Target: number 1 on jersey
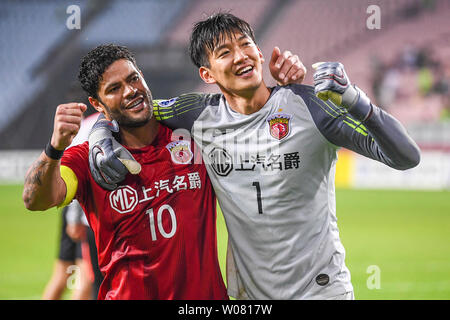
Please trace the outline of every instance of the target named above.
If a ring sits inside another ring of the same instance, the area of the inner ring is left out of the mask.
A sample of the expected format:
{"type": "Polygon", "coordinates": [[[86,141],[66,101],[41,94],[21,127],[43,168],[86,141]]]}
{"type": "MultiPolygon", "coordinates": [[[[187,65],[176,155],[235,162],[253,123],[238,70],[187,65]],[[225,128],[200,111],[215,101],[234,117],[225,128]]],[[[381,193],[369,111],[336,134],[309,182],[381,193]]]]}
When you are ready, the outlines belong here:
{"type": "Polygon", "coordinates": [[[261,192],[260,183],[258,182],[254,182],[253,181],[252,186],[256,187],[257,199],[258,206],[258,210],[259,214],[263,214],[262,205],[261,192]]]}

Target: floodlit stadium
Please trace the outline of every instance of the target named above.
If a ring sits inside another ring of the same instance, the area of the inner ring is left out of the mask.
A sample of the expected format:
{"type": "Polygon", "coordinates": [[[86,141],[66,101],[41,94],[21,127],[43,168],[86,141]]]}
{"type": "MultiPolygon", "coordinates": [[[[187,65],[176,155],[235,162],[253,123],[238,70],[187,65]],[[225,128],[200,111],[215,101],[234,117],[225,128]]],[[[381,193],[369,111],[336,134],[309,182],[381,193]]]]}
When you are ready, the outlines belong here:
{"type": "MultiPolygon", "coordinates": [[[[95,113],[77,79],[80,59],[97,45],[112,43],[126,46],[134,53],[154,99],[168,99],[190,92],[219,93],[219,87],[205,84],[188,55],[189,38],[194,23],[216,12],[229,12],[245,20],[253,27],[258,45],[265,59],[263,74],[267,86],[277,86],[270,74],[268,65],[274,46],[296,53],[308,70],[303,84],[313,85],[314,63],[321,61],[337,61],[342,63],[351,81],[367,93],[374,104],[392,115],[402,123],[421,150],[420,164],[415,168],[399,171],[345,149],[339,150],[335,176],[336,188],[336,209],[340,238],[345,248],[345,262],[350,272],[356,300],[450,300],[450,2],[446,0],[227,0],[110,0],[48,0],[20,1],[6,0],[0,2],[0,58],[2,62],[0,94],[0,201],[0,247],[2,254],[0,266],[0,300],[40,300],[51,275],[58,250],[61,226],[60,209],[53,208],[45,212],[31,212],[25,208],[22,196],[26,171],[44,149],[52,133],[56,106],[68,102],[80,102],[88,105],[86,116],[95,113]]],[[[222,275],[226,278],[226,256],[228,235],[223,215],[218,207],[217,232],[218,252],[222,275]]],[[[70,299],[72,288],[68,285],[62,299],[70,299]]]]}

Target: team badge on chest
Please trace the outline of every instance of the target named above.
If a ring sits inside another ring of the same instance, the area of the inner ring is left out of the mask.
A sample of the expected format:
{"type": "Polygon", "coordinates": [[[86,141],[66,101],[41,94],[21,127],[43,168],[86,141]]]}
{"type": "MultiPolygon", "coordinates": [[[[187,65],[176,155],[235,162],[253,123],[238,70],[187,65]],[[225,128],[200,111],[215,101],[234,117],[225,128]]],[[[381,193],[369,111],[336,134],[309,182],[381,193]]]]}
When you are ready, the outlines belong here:
{"type": "Polygon", "coordinates": [[[193,157],[193,154],[191,150],[191,144],[189,141],[183,140],[179,140],[181,141],[174,141],[168,144],[166,147],[170,153],[173,162],[179,164],[185,164],[190,163],[193,157]]]}
{"type": "Polygon", "coordinates": [[[277,113],[270,115],[267,119],[267,121],[269,125],[269,129],[271,136],[279,140],[281,140],[288,136],[290,132],[291,120],[292,116],[287,114],[281,113],[277,113]]]}

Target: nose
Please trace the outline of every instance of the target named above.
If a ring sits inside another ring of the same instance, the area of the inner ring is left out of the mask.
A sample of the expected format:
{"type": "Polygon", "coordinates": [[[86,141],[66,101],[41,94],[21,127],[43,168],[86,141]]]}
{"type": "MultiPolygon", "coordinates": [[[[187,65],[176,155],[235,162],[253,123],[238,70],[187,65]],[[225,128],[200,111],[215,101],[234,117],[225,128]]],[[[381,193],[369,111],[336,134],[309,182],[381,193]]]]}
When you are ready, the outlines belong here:
{"type": "Polygon", "coordinates": [[[124,96],[127,97],[132,97],[136,94],[137,90],[137,88],[136,88],[129,84],[129,85],[126,86],[124,92],[124,96]]]}
{"type": "Polygon", "coordinates": [[[239,63],[246,60],[248,57],[244,51],[240,48],[236,48],[235,50],[234,59],[234,63],[239,63]]]}

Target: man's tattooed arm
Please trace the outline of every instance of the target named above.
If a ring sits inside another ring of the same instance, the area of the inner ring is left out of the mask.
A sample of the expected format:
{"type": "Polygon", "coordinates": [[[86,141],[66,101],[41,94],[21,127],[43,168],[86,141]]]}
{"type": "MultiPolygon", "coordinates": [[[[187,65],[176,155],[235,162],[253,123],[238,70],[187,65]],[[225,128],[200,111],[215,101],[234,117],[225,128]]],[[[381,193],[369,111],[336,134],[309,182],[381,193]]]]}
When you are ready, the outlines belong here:
{"type": "Polygon", "coordinates": [[[59,105],[56,109],[54,120],[54,126],[52,136],[44,151],[32,165],[26,174],[23,193],[23,200],[27,209],[35,211],[40,210],[45,210],[63,203],[67,190],[66,185],[61,176],[60,167],[62,152],[69,146],[80,128],[83,113],[86,111],[87,105],[80,103],[69,103],[59,105]]]}
{"type": "Polygon", "coordinates": [[[60,160],[55,160],[51,159],[42,152],[38,159],[33,163],[26,174],[23,193],[23,200],[27,209],[35,211],[36,210],[45,210],[49,208],[60,204],[64,199],[66,192],[66,186],[60,175],[60,160]]]}

